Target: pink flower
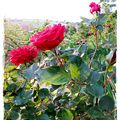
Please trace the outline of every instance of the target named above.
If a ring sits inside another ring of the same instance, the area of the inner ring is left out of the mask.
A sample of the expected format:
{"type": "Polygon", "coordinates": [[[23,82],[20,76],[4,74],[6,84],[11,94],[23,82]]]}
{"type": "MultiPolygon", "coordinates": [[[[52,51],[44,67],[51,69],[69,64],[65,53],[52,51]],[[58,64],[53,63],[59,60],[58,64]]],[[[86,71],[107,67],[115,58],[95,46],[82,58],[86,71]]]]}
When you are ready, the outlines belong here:
{"type": "Polygon", "coordinates": [[[94,3],[96,2],[91,2],[93,3],[90,3],[89,7],[91,7],[90,12],[92,15],[95,11],[96,13],[100,12],[101,7],[99,6],[101,5],[94,3]]]}
{"type": "Polygon", "coordinates": [[[33,59],[37,57],[38,53],[38,50],[34,47],[30,45],[28,46],[26,45],[22,47],[19,47],[16,49],[11,50],[9,54],[9,58],[11,63],[15,64],[17,66],[24,63],[32,61],[33,59]]]}
{"type": "Polygon", "coordinates": [[[38,48],[40,50],[44,50],[42,51],[49,50],[50,50],[56,47],[62,42],[64,38],[65,26],[63,26],[60,24],[56,25],[56,23],[54,26],[50,26],[45,29],[44,30],[33,35],[30,39],[31,44],[32,44],[38,48]]]}

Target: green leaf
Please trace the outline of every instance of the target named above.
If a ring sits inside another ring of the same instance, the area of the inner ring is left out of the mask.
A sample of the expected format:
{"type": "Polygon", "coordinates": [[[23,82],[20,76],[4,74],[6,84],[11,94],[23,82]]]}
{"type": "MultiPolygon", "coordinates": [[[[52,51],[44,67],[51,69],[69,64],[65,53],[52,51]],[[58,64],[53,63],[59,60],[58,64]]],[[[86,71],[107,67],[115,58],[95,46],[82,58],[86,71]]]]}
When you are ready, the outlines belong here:
{"type": "Polygon", "coordinates": [[[87,80],[90,74],[90,70],[88,66],[85,62],[82,62],[82,63],[79,68],[80,72],[80,80],[84,81],[87,80]]]}
{"type": "Polygon", "coordinates": [[[100,78],[100,74],[96,71],[92,71],[90,74],[89,78],[88,76],[88,81],[89,83],[93,83],[93,84],[97,82],[100,78]]]}
{"type": "Polygon", "coordinates": [[[39,68],[35,62],[34,64],[32,64],[29,68],[24,71],[23,75],[28,79],[33,79],[35,77],[34,72],[39,68]]]}
{"type": "Polygon", "coordinates": [[[60,118],[60,120],[73,120],[74,117],[73,116],[72,112],[70,110],[66,109],[62,109],[58,112],[58,116],[57,114],[58,118],[60,118]]]}
{"type": "Polygon", "coordinates": [[[31,101],[32,95],[32,90],[28,91],[21,91],[18,96],[15,97],[13,101],[14,104],[15,102],[15,105],[21,105],[26,104],[30,99],[31,101]]]}
{"type": "MultiPolygon", "coordinates": [[[[36,109],[32,103],[31,103],[27,105],[26,104],[25,109],[21,109],[21,118],[24,120],[40,120],[36,118],[39,116],[36,115],[38,111],[38,109],[36,109]]],[[[39,111],[40,111],[40,110],[39,109],[39,111]]]]}
{"type": "Polygon", "coordinates": [[[78,103],[76,109],[77,113],[83,113],[87,111],[89,107],[90,106],[87,106],[85,102],[87,100],[81,101],[80,100],[79,105],[78,103]]]}
{"type": "Polygon", "coordinates": [[[55,117],[56,116],[55,105],[51,103],[48,105],[47,111],[46,109],[45,113],[47,113],[49,115],[51,116],[49,117],[54,116],[55,117]]]}
{"type": "Polygon", "coordinates": [[[10,66],[4,69],[6,70],[4,71],[9,72],[15,70],[16,70],[16,66],[10,66]]]}
{"type": "Polygon", "coordinates": [[[39,90],[38,93],[39,96],[44,99],[45,97],[49,96],[49,92],[47,88],[43,88],[39,90]]]}
{"type": "Polygon", "coordinates": [[[104,14],[99,14],[98,19],[96,22],[97,25],[103,25],[105,22],[107,18],[104,14]]]}
{"type": "Polygon", "coordinates": [[[60,57],[61,58],[62,58],[66,61],[69,59],[70,53],[64,52],[66,53],[61,54],[60,57]]]}
{"type": "Polygon", "coordinates": [[[9,110],[11,107],[10,103],[4,103],[4,106],[5,110],[9,110]]]}
{"type": "Polygon", "coordinates": [[[50,90],[51,92],[59,88],[61,85],[51,85],[51,89],[50,90]]]}
{"type": "Polygon", "coordinates": [[[86,44],[82,44],[79,49],[78,52],[79,50],[80,56],[83,56],[87,50],[87,45],[86,44]]]}
{"type": "Polygon", "coordinates": [[[104,29],[102,25],[99,25],[96,27],[97,29],[98,30],[104,31],[102,30],[104,29]]]}
{"type": "Polygon", "coordinates": [[[40,120],[50,120],[48,115],[46,114],[42,114],[39,119],[40,120]]]}
{"type": "Polygon", "coordinates": [[[74,79],[78,79],[80,75],[80,72],[78,66],[75,64],[70,64],[69,71],[70,69],[71,78],[74,79]]]}
{"type": "Polygon", "coordinates": [[[93,96],[97,97],[101,97],[104,93],[104,88],[98,84],[94,84],[92,85],[91,85],[86,88],[88,93],[92,95],[93,96]]]}
{"type": "Polygon", "coordinates": [[[18,112],[14,111],[11,111],[10,114],[10,119],[13,120],[17,120],[19,116],[18,112]]]}
{"type": "Polygon", "coordinates": [[[54,85],[61,85],[67,83],[68,83],[70,78],[68,73],[64,70],[64,68],[57,66],[53,66],[45,69],[39,69],[36,71],[36,75],[38,75],[41,81],[42,79],[44,82],[48,82],[54,85]]]}
{"type": "Polygon", "coordinates": [[[48,105],[48,107],[47,112],[50,113],[52,113],[54,111],[55,107],[55,105],[51,103],[48,105]]]}
{"type": "Polygon", "coordinates": [[[72,100],[72,103],[75,105],[79,104],[80,100],[80,97],[82,96],[78,95],[72,100]]]}
{"type": "Polygon", "coordinates": [[[10,77],[11,77],[13,81],[17,81],[18,75],[18,70],[13,70],[15,71],[10,72],[10,77]]]}
{"type": "Polygon", "coordinates": [[[15,105],[21,105],[26,103],[20,96],[16,96],[14,100],[15,105]]]}
{"type": "Polygon", "coordinates": [[[99,105],[102,110],[111,111],[114,109],[115,105],[115,103],[112,97],[108,96],[104,96],[100,99],[99,104],[99,105]]]}
{"type": "Polygon", "coordinates": [[[102,113],[98,107],[92,107],[86,112],[89,114],[90,118],[94,119],[93,118],[95,119],[96,118],[104,118],[104,114],[102,113]]]}
{"type": "Polygon", "coordinates": [[[7,90],[10,92],[16,91],[18,88],[18,86],[16,84],[12,83],[8,85],[7,90]]]}
{"type": "Polygon", "coordinates": [[[91,21],[92,20],[84,17],[81,17],[82,20],[88,25],[90,25],[91,21]]]}
{"type": "Polygon", "coordinates": [[[69,58],[69,59],[68,63],[77,64],[75,65],[80,66],[82,62],[82,59],[78,56],[74,55],[70,55],[69,58]]]}

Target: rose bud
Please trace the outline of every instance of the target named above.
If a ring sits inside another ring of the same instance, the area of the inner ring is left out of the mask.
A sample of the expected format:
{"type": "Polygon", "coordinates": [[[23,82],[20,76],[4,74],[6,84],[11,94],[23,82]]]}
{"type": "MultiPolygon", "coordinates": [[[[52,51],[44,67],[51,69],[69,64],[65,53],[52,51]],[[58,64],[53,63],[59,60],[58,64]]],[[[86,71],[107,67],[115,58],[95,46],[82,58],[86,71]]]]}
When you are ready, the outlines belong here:
{"type": "Polygon", "coordinates": [[[115,62],[116,64],[116,50],[111,51],[106,57],[106,60],[108,64],[113,65],[115,62]]]}

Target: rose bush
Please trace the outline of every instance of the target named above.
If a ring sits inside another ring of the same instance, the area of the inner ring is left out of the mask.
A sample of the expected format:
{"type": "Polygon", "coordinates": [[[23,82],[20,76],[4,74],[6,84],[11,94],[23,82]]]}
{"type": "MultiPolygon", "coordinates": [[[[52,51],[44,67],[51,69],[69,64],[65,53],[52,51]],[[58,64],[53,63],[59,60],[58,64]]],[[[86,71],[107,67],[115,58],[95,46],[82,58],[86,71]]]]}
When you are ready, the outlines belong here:
{"type": "MultiPolygon", "coordinates": [[[[92,19],[82,17],[83,22],[74,24],[72,23],[65,23],[66,27],[61,24],[49,25],[39,28],[33,32],[29,34],[29,39],[25,46],[11,48],[9,55],[10,60],[9,64],[5,64],[4,81],[4,120],[18,120],[16,119],[24,120],[108,120],[112,120],[116,119],[116,89],[115,85],[116,81],[116,51],[116,11],[107,13],[101,13],[102,5],[101,7],[97,4],[91,3],[92,7],[91,12],[95,14],[92,19]]],[[[20,43],[16,42],[17,47],[20,43]]]]}

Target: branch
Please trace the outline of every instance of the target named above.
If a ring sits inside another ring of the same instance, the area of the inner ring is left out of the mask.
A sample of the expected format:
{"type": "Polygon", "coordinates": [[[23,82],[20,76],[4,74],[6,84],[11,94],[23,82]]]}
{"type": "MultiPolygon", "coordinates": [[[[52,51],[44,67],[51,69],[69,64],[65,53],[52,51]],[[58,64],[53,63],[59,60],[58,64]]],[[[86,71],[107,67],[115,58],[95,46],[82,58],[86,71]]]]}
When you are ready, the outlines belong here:
{"type": "Polygon", "coordinates": [[[54,48],[54,52],[57,59],[60,64],[60,66],[63,66],[63,62],[62,62],[60,57],[58,55],[56,50],[54,48]]]}
{"type": "Polygon", "coordinates": [[[104,82],[103,87],[104,88],[105,88],[115,75],[115,72],[104,82]]]}
{"type": "Polygon", "coordinates": [[[96,53],[97,49],[98,48],[96,48],[90,61],[89,67],[91,68],[91,65],[93,61],[93,59],[96,53]]]}
{"type": "Polygon", "coordinates": [[[96,46],[98,49],[98,33],[96,28],[95,34],[96,46]]]}

